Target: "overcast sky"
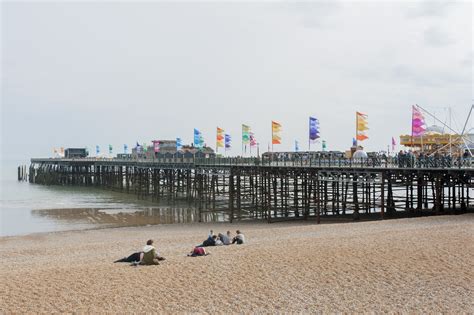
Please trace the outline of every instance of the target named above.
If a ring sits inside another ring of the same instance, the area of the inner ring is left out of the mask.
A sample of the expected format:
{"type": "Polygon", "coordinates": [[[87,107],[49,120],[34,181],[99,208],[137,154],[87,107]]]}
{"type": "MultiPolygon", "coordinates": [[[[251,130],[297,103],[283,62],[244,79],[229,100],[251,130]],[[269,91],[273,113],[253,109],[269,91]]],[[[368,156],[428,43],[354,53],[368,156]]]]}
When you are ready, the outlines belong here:
{"type": "Polygon", "coordinates": [[[2,156],[11,160],[51,155],[53,147],[101,146],[103,151],[109,143],[119,152],[126,142],[130,147],[136,142],[181,137],[186,144],[192,142],[193,128],[201,129],[207,144],[215,146],[215,129],[218,125],[233,136],[234,154],[240,154],[242,122],[251,126],[263,152],[271,140],[270,120],[281,122],[283,143],[274,150],[293,150],[295,140],[299,140],[302,150],[307,148],[309,115],[320,118],[322,140],[326,139],[329,150],[347,150],[355,134],[355,111],[367,112],[369,119],[369,139],[362,144],[369,150],[385,150],[392,137],[411,133],[411,104],[420,104],[446,120],[447,106],[453,109],[457,130],[461,128],[473,98],[472,2],[430,1],[315,1],[303,3],[153,3],[78,2],[74,3],[1,2],[1,55],[2,156]]]}

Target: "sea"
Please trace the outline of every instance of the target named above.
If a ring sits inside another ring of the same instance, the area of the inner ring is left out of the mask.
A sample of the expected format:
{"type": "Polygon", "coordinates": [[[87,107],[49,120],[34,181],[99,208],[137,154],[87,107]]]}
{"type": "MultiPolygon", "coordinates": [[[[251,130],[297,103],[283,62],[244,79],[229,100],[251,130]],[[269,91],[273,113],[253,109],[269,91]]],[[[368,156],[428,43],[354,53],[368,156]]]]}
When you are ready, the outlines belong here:
{"type": "MultiPolygon", "coordinates": [[[[26,181],[18,181],[17,174],[17,168],[20,164],[29,166],[28,161],[22,161],[2,160],[0,176],[0,236],[9,236],[26,235],[35,233],[115,227],[197,222],[198,218],[197,210],[187,205],[160,205],[148,200],[139,200],[132,194],[128,194],[90,187],[56,186],[47,186],[30,183],[26,181]]],[[[216,216],[203,218],[204,221],[223,221],[222,217],[216,216]]]]}

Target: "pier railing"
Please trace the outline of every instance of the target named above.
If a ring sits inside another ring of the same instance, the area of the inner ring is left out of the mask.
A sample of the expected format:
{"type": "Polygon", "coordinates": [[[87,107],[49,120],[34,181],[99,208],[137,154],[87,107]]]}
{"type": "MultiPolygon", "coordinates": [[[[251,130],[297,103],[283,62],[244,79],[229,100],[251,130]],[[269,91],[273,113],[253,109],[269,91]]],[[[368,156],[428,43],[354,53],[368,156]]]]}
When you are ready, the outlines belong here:
{"type": "Polygon", "coordinates": [[[179,157],[144,159],[93,158],[65,159],[64,158],[38,159],[32,159],[31,163],[89,163],[94,164],[98,162],[101,164],[141,165],[145,166],[154,165],[176,165],[190,167],[202,166],[206,167],[252,166],[285,167],[318,167],[347,168],[433,168],[439,169],[452,168],[457,168],[474,169],[474,158],[428,157],[415,158],[415,157],[406,156],[404,157],[373,157],[358,159],[350,159],[341,157],[335,158],[328,157],[320,158],[276,159],[272,159],[253,157],[228,157],[206,158],[189,158],[179,157]]]}
{"type": "Polygon", "coordinates": [[[258,158],[205,158],[195,159],[194,164],[197,165],[236,166],[240,165],[290,167],[331,167],[352,168],[356,167],[365,168],[455,168],[474,168],[474,160],[470,158],[460,158],[454,159],[449,157],[435,158],[431,157],[421,158],[413,158],[405,157],[401,158],[391,157],[386,158],[370,158],[358,159],[336,158],[283,159],[273,160],[258,158]]]}

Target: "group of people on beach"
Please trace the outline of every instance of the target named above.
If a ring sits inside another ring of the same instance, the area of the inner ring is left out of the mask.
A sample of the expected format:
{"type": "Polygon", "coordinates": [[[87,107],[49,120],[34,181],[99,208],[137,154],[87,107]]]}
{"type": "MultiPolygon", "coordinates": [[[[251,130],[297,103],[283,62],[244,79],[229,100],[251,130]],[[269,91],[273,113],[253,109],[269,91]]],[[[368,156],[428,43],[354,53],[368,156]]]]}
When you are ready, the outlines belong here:
{"type": "MultiPolygon", "coordinates": [[[[218,246],[236,244],[245,244],[245,237],[241,231],[237,229],[235,237],[228,230],[226,234],[218,233],[216,236],[211,229],[208,237],[203,243],[193,248],[193,249],[187,256],[195,257],[198,256],[205,256],[209,254],[204,247],[213,246],[218,246]]],[[[142,251],[134,253],[127,257],[114,261],[114,263],[123,262],[127,262],[134,266],[143,265],[159,265],[160,261],[164,261],[165,259],[157,250],[153,245],[154,241],[150,238],[147,242],[142,251]]]]}
{"type": "Polygon", "coordinates": [[[211,229],[208,235],[208,238],[200,245],[197,246],[200,247],[215,246],[226,245],[235,244],[239,244],[239,245],[244,243],[245,239],[244,235],[242,234],[240,230],[236,230],[236,236],[232,237],[230,230],[229,232],[228,230],[226,234],[220,233],[219,232],[216,236],[211,229]]]}
{"type": "Polygon", "coordinates": [[[203,241],[204,242],[196,247],[187,255],[193,257],[200,256],[204,256],[209,254],[204,247],[215,246],[220,246],[227,245],[236,244],[240,245],[245,243],[245,237],[241,231],[239,230],[236,231],[236,235],[233,237],[229,231],[225,234],[222,233],[214,234],[212,230],[210,230],[209,234],[207,239],[203,241]]]}

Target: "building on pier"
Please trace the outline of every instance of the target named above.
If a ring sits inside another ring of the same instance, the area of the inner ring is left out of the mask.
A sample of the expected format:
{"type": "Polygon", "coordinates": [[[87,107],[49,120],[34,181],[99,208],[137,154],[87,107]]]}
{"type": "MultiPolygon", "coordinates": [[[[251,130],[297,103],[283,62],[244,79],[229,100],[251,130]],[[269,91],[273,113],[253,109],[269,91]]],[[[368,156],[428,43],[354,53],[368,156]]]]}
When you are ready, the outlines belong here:
{"type": "Polygon", "coordinates": [[[465,148],[465,140],[473,136],[472,134],[463,136],[456,134],[452,134],[445,132],[445,130],[438,126],[434,125],[427,128],[425,134],[421,136],[401,135],[400,138],[400,145],[407,147],[414,151],[421,152],[429,155],[434,153],[445,154],[449,154],[451,153],[455,156],[461,155],[465,148]]]}
{"type": "Polygon", "coordinates": [[[136,148],[138,147],[133,148],[131,156],[132,159],[146,159],[150,160],[162,158],[183,157],[192,157],[207,158],[211,158],[215,157],[215,153],[213,149],[209,147],[205,146],[202,148],[197,148],[191,145],[183,145],[180,150],[177,150],[176,140],[155,140],[158,144],[159,151],[155,153],[155,149],[153,145],[148,145],[145,151],[142,147],[136,148]]]}
{"type": "Polygon", "coordinates": [[[86,148],[66,148],[64,152],[64,157],[67,158],[84,158],[88,156],[88,153],[86,148]]]}

